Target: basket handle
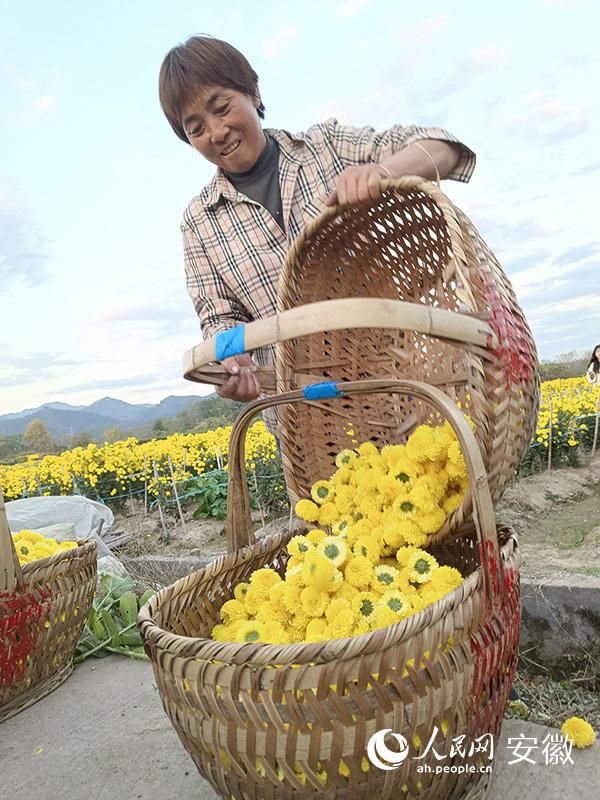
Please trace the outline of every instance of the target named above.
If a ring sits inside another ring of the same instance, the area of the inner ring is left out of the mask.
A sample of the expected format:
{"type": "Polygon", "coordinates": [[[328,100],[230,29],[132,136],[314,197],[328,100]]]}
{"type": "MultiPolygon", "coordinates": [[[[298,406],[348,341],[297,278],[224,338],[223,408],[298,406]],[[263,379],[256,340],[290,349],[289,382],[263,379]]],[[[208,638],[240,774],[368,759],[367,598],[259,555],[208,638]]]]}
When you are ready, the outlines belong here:
{"type": "Polygon", "coordinates": [[[252,402],[240,413],[233,426],[229,448],[229,469],[227,535],[228,548],[230,552],[251,544],[254,540],[245,465],[245,441],[248,427],[255,416],[269,407],[318,399],[367,394],[390,393],[409,394],[430,404],[447,419],[457,436],[466,463],[473,503],[473,515],[478,539],[480,559],[483,571],[484,592],[487,601],[497,608],[501,602],[505,591],[494,510],[485,469],[479,446],[463,412],[440,390],[423,382],[410,380],[364,380],[351,382],[325,382],[252,402]]]}
{"type": "Polygon", "coordinates": [[[21,569],[10,531],[6,511],[3,493],[0,486],[0,592],[12,593],[16,590],[22,589],[23,585],[23,578],[21,569]]]}
{"type": "Polygon", "coordinates": [[[185,353],[183,360],[184,377],[189,380],[215,384],[221,383],[230,376],[224,369],[211,366],[214,362],[264,346],[324,331],[367,328],[408,330],[479,348],[496,348],[498,344],[495,334],[488,324],[477,317],[452,311],[399,300],[366,297],[328,300],[302,305],[260,320],[230,328],[204,341],[185,353]]]}

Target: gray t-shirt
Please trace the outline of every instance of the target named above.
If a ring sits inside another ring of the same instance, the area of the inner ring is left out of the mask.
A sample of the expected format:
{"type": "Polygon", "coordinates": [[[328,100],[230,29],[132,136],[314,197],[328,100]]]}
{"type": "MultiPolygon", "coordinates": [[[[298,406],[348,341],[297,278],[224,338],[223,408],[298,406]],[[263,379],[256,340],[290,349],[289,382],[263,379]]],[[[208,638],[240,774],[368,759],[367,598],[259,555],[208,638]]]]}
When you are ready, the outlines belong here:
{"type": "Polygon", "coordinates": [[[279,180],[279,148],[277,142],[272,137],[265,133],[267,142],[261,154],[253,166],[248,171],[240,173],[224,173],[227,178],[240,193],[257,202],[267,209],[283,231],[284,230],[281,195],[279,180]]]}

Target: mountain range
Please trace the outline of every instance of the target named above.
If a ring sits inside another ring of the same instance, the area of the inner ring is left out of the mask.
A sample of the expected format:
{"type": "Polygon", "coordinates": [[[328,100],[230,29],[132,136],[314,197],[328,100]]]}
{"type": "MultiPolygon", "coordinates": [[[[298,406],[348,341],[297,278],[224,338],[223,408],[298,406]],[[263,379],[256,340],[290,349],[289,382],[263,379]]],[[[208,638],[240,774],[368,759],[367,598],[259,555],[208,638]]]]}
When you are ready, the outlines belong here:
{"type": "Polygon", "coordinates": [[[27,409],[20,412],[0,415],[0,434],[6,435],[22,434],[34,419],[42,420],[52,437],[57,438],[86,432],[92,437],[101,435],[108,429],[117,426],[128,432],[150,427],[155,420],[174,417],[192,403],[215,395],[203,396],[168,396],[156,404],[133,404],[110,397],[105,397],[87,406],[76,406],[61,402],[48,403],[33,409],[27,409]]]}

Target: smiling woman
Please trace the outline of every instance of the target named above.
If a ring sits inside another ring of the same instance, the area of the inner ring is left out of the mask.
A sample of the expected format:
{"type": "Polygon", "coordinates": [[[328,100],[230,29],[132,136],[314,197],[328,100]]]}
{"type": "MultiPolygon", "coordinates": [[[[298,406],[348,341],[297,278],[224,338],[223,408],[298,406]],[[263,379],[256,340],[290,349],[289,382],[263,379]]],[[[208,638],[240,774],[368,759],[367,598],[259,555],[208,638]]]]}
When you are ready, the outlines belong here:
{"type": "MultiPolygon", "coordinates": [[[[163,110],[176,135],[218,168],[213,180],[189,204],[182,223],[188,291],[194,303],[205,338],[242,323],[274,315],[276,308],[276,289],[283,260],[292,242],[327,206],[374,202],[381,194],[382,179],[414,174],[431,180],[437,177],[468,181],[475,165],[474,154],[443,129],[395,125],[385,131],[341,125],[333,118],[297,134],[262,127],[264,112],[257,75],[245,57],[228,43],[208,36],[197,36],[169,51],[160,69],[159,94],[163,110]]],[[[220,395],[244,402],[256,398],[262,391],[253,366],[273,363],[273,348],[262,348],[253,353],[226,358],[221,362],[231,376],[218,390],[220,395]]],[[[275,432],[275,418],[265,420],[275,432]]]]}

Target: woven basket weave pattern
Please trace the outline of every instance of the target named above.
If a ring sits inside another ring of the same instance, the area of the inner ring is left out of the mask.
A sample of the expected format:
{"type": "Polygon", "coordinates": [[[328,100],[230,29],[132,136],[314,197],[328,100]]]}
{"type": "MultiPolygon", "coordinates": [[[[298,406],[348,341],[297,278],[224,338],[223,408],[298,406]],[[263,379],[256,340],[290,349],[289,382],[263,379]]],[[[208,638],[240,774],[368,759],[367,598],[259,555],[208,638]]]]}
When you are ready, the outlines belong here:
{"type": "MultiPolygon", "coordinates": [[[[253,416],[264,407],[303,402],[301,391],[253,403],[238,418],[231,436],[227,555],[158,593],[140,613],[139,620],[146,651],[151,659],[164,708],[197,767],[223,798],[402,798],[404,784],[412,800],[443,798],[470,800],[485,797],[490,778],[488,774],[420,773],[411,758],[391,772],[363,768],[367,743],[374,733],[387,728],[404,736],[421,755],[437,725],[436,753],[448,758],[453,737],[463,735],[472,740],[484,734],[498,735],[516,666],[520,625],[519,552],[513,533],[503,528],[498,541],[485,470],[473,435],[463,416],[442,393],[415,381],[374,381],[340,385],[343,392],[361,402],[375,393],[403,392],[430,403],[453,423],[466,460],[474,499],[474,518],[454,532],[452,539],[429,548],[440,562],[458,567],[466,578],[461,587],[401,623],[350,639],[288,645],[219,642],[208,639],[223,603],[233,597],[235,586],[261,567],[270,566],[283,575],[287,561],[286,544],[292,534],[280,534],[250,545],[252,531],[242,443],[253,416]],[[295,773],[297,764],[303,769],[306,784],[295,773]],[[350,775],[341,775],[342,759],[350,775]],[[325,784],[317,773],[326,769],[325,784]]],[[[462,766],[479,765],[483,757],[475,753],[459,760],[462,766]]],[[[435,769],[437,760],[431,750],[422,761],[435,769]]]]}
{"type": "MultiPolygon", "coordinates": [[[[284,264],[278,291],[278,312],[317,301],[345,297],[382,297],[475,315],[489,322],[501,342],[497,349],[459,346],[432,336],[405,331],[353,330],[351,318],[345,331],[329,331],[277,343],[277,388],[280,393],[320,380],[358,380],[366,378],[416,378],[436,386],[461,405],[476,423],[476,435],[488,467],[492,499],[498,500],[527,448],[535,421],[539,392],[535,344],[506,275],[467,217],[431,184],[414,178],[401,179],[371,207],[352,206],[324,214],[302,233],[290,250],[284,264]]],[[[370,404],[328,402],[279,409],[279,429],[288,489],[294,501],[307,495],[314,475],[331,475],[335,454],[355,440],[370,440],[379,446],[402,442],[415,424],[432,419],[429,408],[409,398],[375,397],[370,404]]],[[[446,530],[459,526],[471,514],[467,503],[451,518],[446,530]]]]}
{"type": "Polygon", "coordinates": [[[73,652],[90,609],[96,586],[97,564],[97,547],[94,541],[80,542],[76,548],[19,567],[9,530],[3,502],[0,494],[0,562],[13,577],[0,595],[0,722],[40,699],[61,684],[71,673],[73,666],[73,652]]]}

